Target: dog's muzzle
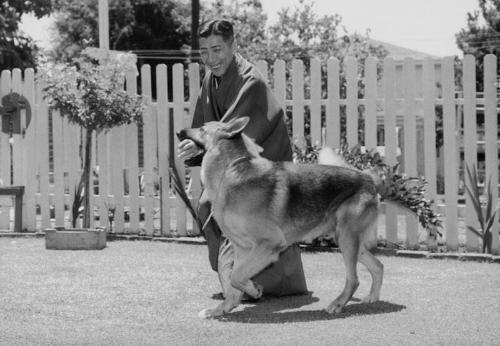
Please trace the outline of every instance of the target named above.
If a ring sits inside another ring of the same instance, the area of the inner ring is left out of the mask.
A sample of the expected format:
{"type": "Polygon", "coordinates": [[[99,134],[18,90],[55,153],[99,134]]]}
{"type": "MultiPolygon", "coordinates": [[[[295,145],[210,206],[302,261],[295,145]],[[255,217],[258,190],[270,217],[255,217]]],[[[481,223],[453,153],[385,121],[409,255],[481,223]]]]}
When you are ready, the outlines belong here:
{"type": "Polygon", "coordinates": [[[180,142],[181,141],[187,139],[188,139],[188,137],[186,132],[183,128],[182,130],[176,133],[176,135],[180,142]]]}

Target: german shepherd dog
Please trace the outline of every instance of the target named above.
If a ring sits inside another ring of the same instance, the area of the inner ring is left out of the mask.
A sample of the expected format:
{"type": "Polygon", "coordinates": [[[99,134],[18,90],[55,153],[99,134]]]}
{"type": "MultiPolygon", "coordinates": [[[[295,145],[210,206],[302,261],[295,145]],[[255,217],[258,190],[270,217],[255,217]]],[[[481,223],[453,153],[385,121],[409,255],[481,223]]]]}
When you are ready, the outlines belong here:
{"type": "Polygon", "coordinates": [[[260,298],[263,290],[250,279],[278,259],[279,254],[292,244],[322,236],[335,237],[341,250],[346,270],[346,282],[342,293],[325,308],[328,313],[339,314],[358,288],[357,261],[361,262],[369,270],[372,280],[371,290],[363,302],[373,302],[378,301],[383,277],[383,264],[370,253],[369,249],[376,244],[375,229],[377,221],[379,200],[376,179],[370,174],[348,167],[314,164],[294,164],[290,162],[273,162],[260,156],[261,148],[242,132],[249,121],[249,117],[239,117],[227,123],[209,122],[200,128],[184,129],[178,133],[179,138],[192,140],[206,151],[201,166],[201,179],[204,189],[199,202],[211,202],[213,216],[234,247],[234,265],[231,277],[231,285],[226,292],[225,300],[213,309],[206,309],[200,312],[200,317],[209,318],[219,316],[229,312],[240,304],[243,292],[254,298],[260,298]]]}

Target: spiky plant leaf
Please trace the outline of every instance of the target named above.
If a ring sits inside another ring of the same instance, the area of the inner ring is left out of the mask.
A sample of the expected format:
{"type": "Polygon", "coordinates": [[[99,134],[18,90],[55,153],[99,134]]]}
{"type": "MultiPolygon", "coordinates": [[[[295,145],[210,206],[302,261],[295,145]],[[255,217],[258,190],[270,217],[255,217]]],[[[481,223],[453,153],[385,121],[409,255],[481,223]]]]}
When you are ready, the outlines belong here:
{"type": "Polygon", "coordinates": [[[477,171],[474,165],[472,174],[468,165],[466,165],[466,169],[468,176],[470,184],[469,186],[465,185],[466,191],[469,195],[472,203],[481,228],[484,229],[485,224],[480,198],[478,179],[477,171]]]}
{"type": "Polygon", "coordinates": [[[489,180],[488,178],[487,197],[487,202],[485,216],[486,220],[488,220],[490,219],[492,215],[491,214],[493,210],[493,198],[491,184],[492,183],[491,178],[491,176],[489,180]]]}
{"type": "Polygon", "coordinates": [[[465,227],[470,231],[478,236],[478,237],[482,238],[483,236],[483,232],[472,226],[468,225],[465,227]]]}

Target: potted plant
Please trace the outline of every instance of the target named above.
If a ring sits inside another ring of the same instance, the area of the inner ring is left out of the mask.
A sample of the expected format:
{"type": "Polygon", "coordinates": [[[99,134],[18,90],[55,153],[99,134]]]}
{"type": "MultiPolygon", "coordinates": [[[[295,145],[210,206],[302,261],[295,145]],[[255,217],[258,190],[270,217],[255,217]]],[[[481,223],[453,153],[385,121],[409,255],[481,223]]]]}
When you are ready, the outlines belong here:
{"type": "MultiPolygon", "coordinates": [[[[136,70],[136,57],[132,54],[112,52],[96,48],[86,48],[79,57],[68,63],[43,63],[38,72],[37,78],[42,84],[42,89],[45,99],[51,107],[59,109],[61,116],[67,117],[70,123],[79,124],[84,130],[85,147],[80,188],[76,188],[75,199],[81,199],[83,206],[83,229],[90,229],[91,225],[90,195],[92,174],[91,169],[91,142],[93,134],[133,122],[141,123],[144,106],[142,98],[137,95],[129,95],[124,89],[125,74],[131,69],[136,70]]],[[[78,217],[78,213],[73,213],[73,218],[78,217]]]]}

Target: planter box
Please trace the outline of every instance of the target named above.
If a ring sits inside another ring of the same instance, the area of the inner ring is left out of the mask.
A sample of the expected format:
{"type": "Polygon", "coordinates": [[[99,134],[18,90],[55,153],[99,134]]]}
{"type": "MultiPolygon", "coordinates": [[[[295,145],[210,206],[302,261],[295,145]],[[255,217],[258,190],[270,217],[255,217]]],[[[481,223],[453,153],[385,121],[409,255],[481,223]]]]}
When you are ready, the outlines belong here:
{"type": "Polygon", "coordinates": [[[71,228],[67,229],[59,226],[57,229],[46,229],[45,232],[46,249],[57,250],[100,250],[106,247],[106,229],[85,229],[71,228]]]}

